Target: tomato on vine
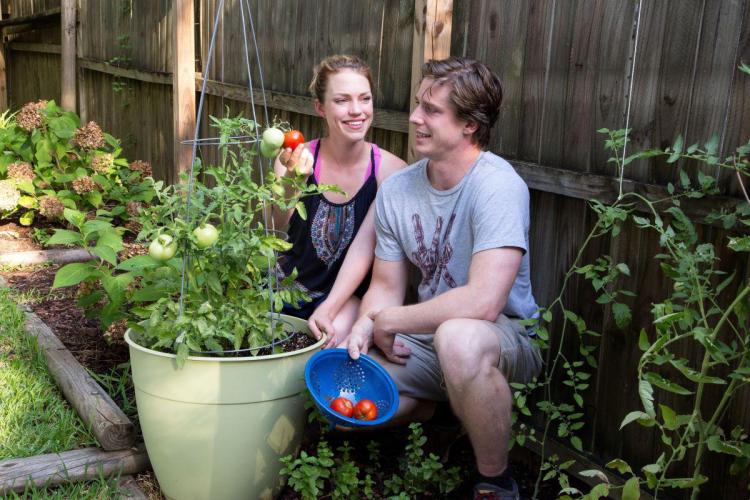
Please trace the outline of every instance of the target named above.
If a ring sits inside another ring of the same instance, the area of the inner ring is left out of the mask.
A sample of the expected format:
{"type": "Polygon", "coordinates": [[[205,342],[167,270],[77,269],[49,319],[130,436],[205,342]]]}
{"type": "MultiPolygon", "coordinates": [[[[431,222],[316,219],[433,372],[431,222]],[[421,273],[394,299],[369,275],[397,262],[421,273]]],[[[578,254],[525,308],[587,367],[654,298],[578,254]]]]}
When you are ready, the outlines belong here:
{"type": "Polygon", "coordinates": [[[219,233],[216,227],[209,223],[205,223],[194,229],[193,234],[196,239],[196,243],[199,248],[206,248],[211,246],[218,240],[219,233]]]}
{"type": "Polygon", "coordinates": [[[149,246],[149,255],[156,260],[163,262],[169,260],[175,255],[177,248],[177,244],[170,235],[165,234],[161,234],[154,239],[149,246]]]}
{"type": "Polygon", "coordinates": [[[300,131],[296,130],[290,130],[284,134],[283,149],[290,148],[293,152],[299,144],[303,144],[305,142],[304,137],[300,131]]]}

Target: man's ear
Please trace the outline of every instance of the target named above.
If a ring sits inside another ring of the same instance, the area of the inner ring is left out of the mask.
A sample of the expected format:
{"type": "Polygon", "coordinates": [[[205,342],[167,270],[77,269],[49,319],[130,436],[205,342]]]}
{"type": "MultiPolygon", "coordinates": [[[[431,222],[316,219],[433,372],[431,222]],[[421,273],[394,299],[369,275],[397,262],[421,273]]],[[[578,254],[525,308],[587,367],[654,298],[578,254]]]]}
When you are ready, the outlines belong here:
{"type": "Polygon", "coordinates": [[[465,126],[464,127],[464,131],[463,131],[465,135],[472,135],[477,131],[479,126],[478,123],[474,122],[467,122],[465,126]]]}
{"type": "Polygon", "coordinates": [[[322,103],[317,99],[315,99],[314,102],[314,107],[315,111],[320,117],[325,118],[325,112],[324,112],[322,103]]]}

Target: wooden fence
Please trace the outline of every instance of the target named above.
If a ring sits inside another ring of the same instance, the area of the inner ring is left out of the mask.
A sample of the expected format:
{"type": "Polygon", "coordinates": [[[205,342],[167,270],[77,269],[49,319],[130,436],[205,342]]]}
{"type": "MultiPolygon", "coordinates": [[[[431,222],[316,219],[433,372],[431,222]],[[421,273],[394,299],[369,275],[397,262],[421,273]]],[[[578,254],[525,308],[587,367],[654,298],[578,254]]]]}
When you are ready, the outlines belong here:
{"type": "MultiPolygon", "coordinates": [[[[493,132],[490,149],[510,160],[532,189],[532,263],[534,291],[541,305],[556,296],[563,275],[595,220],[586,200],[614,200],[619,189],[618,173],[608,159],[598,128],[633,129],[629,150],[670,144],[679,133],[691,144],[717,134],[722,156],[750,137],[750,77],[736,70],[741,61],[750,62],[750,0],[365,0],[354,2],[347,0],[252,0],[251,5],[260,50],[266,94],[272,114],[291,122],[310,138],[321,133],[321,121],[314,116],[306,89],[314,63],[329,53],[354,53],[371,63],[378,97],[373,141],[404,158],[408,153],[408,114],[419,60],[432,54],[449,53],[474,57],[489,64],[503,78],[505,97],[499,123],[493,132]]],[[[173,70],[174,48],[173,11],[179,0],[77,0],[77,110],[123,140],[127,157],[151,161],[158,177],[174,180],[173,70]]],[[[633,425],[619,432],[621,417],[639,407],[635,379],[638,331],[650,326],[650,305],[669,291],[652,256],[658,249],[658,240],[627,227],[619,237],[597,242],[588,253],[589,260],[605,255],[628,262],[632,275],[622,285],[639,293],[632,301],[634,322],[625,332],[614,327],[608,311],[590,307],[595,295],[584,282],[574,282],[567,296],[567,304],[603,333],[598,353],[600,368],[586,401],[587,425],[583,448],[601,461],[620,456],[639,466],[653,460],[662,449],[656,434],[633,425]]],[[[12,0],[3,2],[3,48],[5,71],[0,77],[0,92],[13,109],[35,98],[61,98],[59,1],[12,0]]],[[[214,65],[204,69],[211,27],[218,0],[194,0],[197,85],[207,78],[206,114],[250,112],[242,49],[238,0],[227,0],[220,20],[214,65]]],[[[676,168],[662,161],[642,161],[628,166],[622,188],[658,198],[676,178],[676,168]]],[[[746,498],[747,478],[728,478],[728,460],[711,456],[706,473],[713,479],[703,493],[706,498],[746,498]]],[[[741,189],[732,175],[687,163],[687,170],[701,169],[717,178],[723,196],[686,205],[685,211],[700,216],[715,208],[736,204],[741,189]]],[[[725,428],[750,427],[747,391],[730,407],[725,428]]],[[[748,258],[727,252],[719,255],[721,268],[748,278],[748,258]]],[[[704,226],[699,229],[704,240],[719,244],[728,234],[723,228],[704,226]]],[[[662,401],[680,408],[679,402],[664,395],[662,401]]],[[[254,66],[253,79],[257,91],[260,74],[254,66]]],[[[715,393],[706,399],[707,408],[716,402],[715,393]]],[[[203,122],[202,135],[210,134],[203,122]]]]}

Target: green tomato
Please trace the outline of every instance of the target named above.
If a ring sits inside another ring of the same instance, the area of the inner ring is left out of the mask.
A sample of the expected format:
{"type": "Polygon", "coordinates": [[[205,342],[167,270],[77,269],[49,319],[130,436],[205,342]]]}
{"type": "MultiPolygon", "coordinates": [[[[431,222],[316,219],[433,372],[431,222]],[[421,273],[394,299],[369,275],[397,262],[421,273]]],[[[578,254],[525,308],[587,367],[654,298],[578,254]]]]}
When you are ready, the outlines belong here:
{"type": "Polygon", "coordinates": [[[280,149],[284,143],[285,135],[279,128],[272,127],[265,130],[262,135],[262,143],[265,142],[269,148],[276,149],[280,149]]]}
{"type": "Polygon", "coordinates": [[[211,224],[207,223],[197,227],[193,230],[193,234],[196,239],[197,246],[200,248],[206,248],[212,245],[217,241],[219,234],[217,228],[211,224]]]}
{"type": "Polygon", "coordinates": [[[149,255],[156,260],[164,262],[172,258],[175,254],[178,246],[171,236],[163,234],[156,237],[149,246],[149,255]]]}
{"type": "Polygon", "coordinates": [[[271,145],[262,140],[260,144],[260,152],[263,157],[271,159],[275,158],[280,152],[280,148],[275,148],[271,145]]]}

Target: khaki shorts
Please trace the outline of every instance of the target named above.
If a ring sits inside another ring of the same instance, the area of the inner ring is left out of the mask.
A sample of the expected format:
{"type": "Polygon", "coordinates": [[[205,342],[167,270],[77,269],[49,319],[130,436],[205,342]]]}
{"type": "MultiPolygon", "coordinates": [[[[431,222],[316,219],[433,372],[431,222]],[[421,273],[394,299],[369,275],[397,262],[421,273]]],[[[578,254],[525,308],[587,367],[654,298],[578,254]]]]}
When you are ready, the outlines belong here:
{"type": "MultiPolygon", "coordinates": [[[[400,394],[414,398],[441,401],[448,401],[445,382],[437,355],[433,345],[433,334],[415,334],[411,335],[397,334],[396,339],[401,341],[412,351],[405,365],[396,364],[387,360],[376,347],[368,353],[388,371],[396,384],[400,394]]],[[[509,382],[527,383],[541,372],[542,360],[538,347],[531,341],[525,327],[518,321],[501,314],[494,322],[487,321],[488,326],[496,333],[501,352],[498,367],[509,382]]]]}

